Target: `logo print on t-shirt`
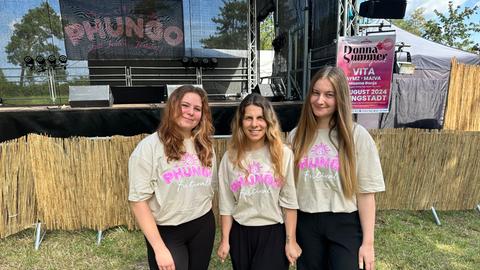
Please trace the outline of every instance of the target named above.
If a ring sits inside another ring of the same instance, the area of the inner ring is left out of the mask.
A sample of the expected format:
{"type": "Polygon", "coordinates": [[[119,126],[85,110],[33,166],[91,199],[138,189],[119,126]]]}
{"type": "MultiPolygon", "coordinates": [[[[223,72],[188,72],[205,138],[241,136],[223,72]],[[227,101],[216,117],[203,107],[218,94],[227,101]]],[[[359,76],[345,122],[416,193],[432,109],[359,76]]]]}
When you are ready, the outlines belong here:
{"type": "Polygon", "coordinates": [[[249,187],[249,189],[241,190],[242,195],[248,196],[252,195],[256,193],[265,193],[270,192],[266,189],[261,190],[256,187],[263,186],[268,186],[276,188],[280,187],[280,179],[275,179],[274,174],[266,169],[264,169],[261,163],[257,161],[251,161],[246,167],[248,174],[246,176],[244,172],[237,172],[237,178],[230,184],[230,188],[232,192],[237,192],[243,187],[249,187]]]}
{"type": "Polygon", "coordinates": [[[174,162],[173,168],[162,173],[162,177],[164,181],[168,184],[170,184],[175,181],[175,182],[184,184],[184,180],[193,177],[208,177],[210,182],[212,174],[211,168],[202,166],[200,161],[197,156],[197,155],[189,153],[185,153],[182,157],[179,162],[174,162]]]}
{"type": "MultiPolygon", "coordinates": [[[[339,167],[339,163],[338,154],[333,155],[331,154],[332,150],[329,145],[322,143],[313,146],[310,151],[308,156],[306,156],[300,160],[298,166],[300,170],[315,169],[329,169],[333,171],[338,172],[339,167]]],[[[332,151],[335,153],[337,151],[332,151]]]]}

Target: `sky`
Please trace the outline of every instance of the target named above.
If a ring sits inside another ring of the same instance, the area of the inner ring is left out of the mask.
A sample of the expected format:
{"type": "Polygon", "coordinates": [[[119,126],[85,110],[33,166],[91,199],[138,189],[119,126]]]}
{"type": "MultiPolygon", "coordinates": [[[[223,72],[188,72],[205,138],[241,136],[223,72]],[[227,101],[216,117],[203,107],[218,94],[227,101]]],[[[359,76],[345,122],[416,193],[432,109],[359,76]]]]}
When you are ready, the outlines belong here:
{"type": "MultiPolygon", "coordinates": [[[[416,9],[421,7],[425,9],[424,15],[426,19],[431,19],[435,17],[434,9],[443,14],[448,14],[448,0],[407,0],[406,18],[416,9]]],[[[460,5],[460,11],[462,11],[464,7],[470,7],[479,6],[480,10],[480,0],[452,0],[454,8],[460,5]]],[[[480,11],[472,17],[470,19],[471,22],[480,23],[480,11]]],[[[473,33],[472,38],[475,42],[480,44],[480,33],[473,33]]]]}
{"type": "MultiPolygon", "coordinates": [[[[4,48],[8,44],[13,28],[14,23],[19,22],[24,14],[31,8],[39,6],[44,0],[0,0],[0,68],[11,67],[11,66],[6,60],[6,56],[4,52],[4,48]]],[[[407,6],[406,17],[408,17],[416,8],[421,7],[425,8],[424,16],[428,19],[435,17],[434,10],[436,9],[440,12],[446,14],[448,7],[448,0],[407,0],[407,6]]],[[[465,6],[467,7],[480,6],[480,0],[453,0],[453,6],[460,5],[462,10],[465,6]]],[[[52,7],[59,13],[59,0],[47,0],[52,7]]],[[[480,22],[480,11],[470,20],[476,22],[480,22]]],[[[480,43],[480,33],[476,33],[473,37],[473,41],[480,43]]],[[[64,52],[64,48],[63,41],[54,41],[64,52]]],[[[199,0],[189,0],[193,3],[199,0]]],[[[217,2],[221,0],[216,0],[217,2]]]]}

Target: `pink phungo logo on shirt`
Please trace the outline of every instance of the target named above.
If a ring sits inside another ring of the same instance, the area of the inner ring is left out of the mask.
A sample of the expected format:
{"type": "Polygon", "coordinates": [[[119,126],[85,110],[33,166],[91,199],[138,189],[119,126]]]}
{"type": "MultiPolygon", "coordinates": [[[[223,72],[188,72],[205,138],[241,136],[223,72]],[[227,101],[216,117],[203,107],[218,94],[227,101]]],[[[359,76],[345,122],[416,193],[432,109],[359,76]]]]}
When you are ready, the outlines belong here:
{"type": "Polygon", "coordinates": [[[194,177],[211,177],[212,175],[211,168],[207,167],[201,166],[201,163],[196,155],[188,153],[186,153],[182,156],[181,160],[177,163],[173,169],[165,171],[162,175],[163,178],[166,183],[169,184],[174,180],[180,180],[181,178],[194,177]]]}
{"type": "Polygon", "coordinates": [[[243,173],[239,173],[237,179],[230,184],[231,191],[236,192],[243,186],[251,186],[259,184],[265,184],[276,188],[280,187],[280,179],[275,179],[274,175],[270,172],[262,172],[262,166],[258,161],[253,161],[247,166],[247,170],[248,174],[246,178],[243,173]]]}
{"type": "Polygon", "coordinates": [[[313,146],[310,151],[308,156],[302,158],[298,164],[300,170],[321,168],[326,169],[330,169],[338,172],[339,166],[339,162],[338,155],[332,156],[329,154],[332,152],[330,146],[324,143],[320,143],[313,146]]]}

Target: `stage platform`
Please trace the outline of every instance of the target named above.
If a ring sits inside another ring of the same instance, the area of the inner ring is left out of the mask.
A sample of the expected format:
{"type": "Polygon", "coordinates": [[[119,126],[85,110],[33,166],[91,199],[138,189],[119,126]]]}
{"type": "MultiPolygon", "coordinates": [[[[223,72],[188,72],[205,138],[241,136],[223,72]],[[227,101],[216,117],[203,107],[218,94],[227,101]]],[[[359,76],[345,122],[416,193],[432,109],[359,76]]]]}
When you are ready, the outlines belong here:
{"type": "MultiPolygon", "coordinates": [[[[30,133],[42,134],[54,137],[60,137],[64,138],[76,136],[93,137],[103,137],[115,135],[131,136],[144,133],[153,133],[158,126],[165,104],[121,104],[110,107],[71,108],[70,106],[46,106],[24,107],[0,107],[0,142],[18,138],[30,133]]],[[[210,102],[215,131],[215,135],[230,135],[230,123],[239,104],[238,100],[230,102],[210,102]]],[[[282,131],[289,131],[296,126],[301,111],[302,101],[284,101],[282,102],[272,102],[281,123],[282,131]]]]}

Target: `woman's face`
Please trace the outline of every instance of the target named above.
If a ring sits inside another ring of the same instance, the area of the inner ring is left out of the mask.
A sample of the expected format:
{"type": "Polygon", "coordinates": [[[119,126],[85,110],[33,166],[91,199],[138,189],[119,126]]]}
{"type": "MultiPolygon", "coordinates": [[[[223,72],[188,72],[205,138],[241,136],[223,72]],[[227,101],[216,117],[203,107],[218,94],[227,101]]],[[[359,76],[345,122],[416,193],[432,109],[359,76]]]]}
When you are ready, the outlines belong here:
{"type": "Polygon", "coordinates": [[[242,129],[252,147],[259,146],[263,146],[266,132],[267,128],[267,123],[264,117],[262,108],[258,106],[254,105],[246,106],[242,121],[242,129]]]}
{"type": "Polygon", "coordinates": [[[180,114],[177,118],[176,121],[182,133],[189,136],[191,135],[191,131],[198,125],[201,119],[202,115],[202,104],[201,97],[195,93],[189,92],[184,95],[180,102],[181,109],[180,114]]]}
{"type": "Polygon", "coordinates": [[[324,78],[316,81],[313,87],[310,99],[310,104],[313,112],[317,119],[326,122],[330,121],[337,108],[336,94],[333,86],[328,79],[324,78]]]}

